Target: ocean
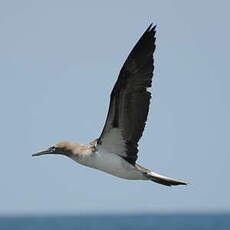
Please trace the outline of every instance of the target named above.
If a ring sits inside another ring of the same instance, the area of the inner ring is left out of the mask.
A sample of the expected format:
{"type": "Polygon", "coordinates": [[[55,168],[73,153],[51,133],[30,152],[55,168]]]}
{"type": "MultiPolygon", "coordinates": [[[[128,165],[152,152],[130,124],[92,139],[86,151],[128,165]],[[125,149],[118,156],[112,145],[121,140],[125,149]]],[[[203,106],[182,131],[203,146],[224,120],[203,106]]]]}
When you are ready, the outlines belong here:
{"type": "Polygon", "coordinates": [[[59,216],[47,216],[25,217],[0,217],[0,230],[70,230],[137,230],[151,230],[155,229],[160,230],[195,230],[199,229],[204,230],[230,230],[230,214],[144,214],[142,215],[105,215],[59,216]]]}

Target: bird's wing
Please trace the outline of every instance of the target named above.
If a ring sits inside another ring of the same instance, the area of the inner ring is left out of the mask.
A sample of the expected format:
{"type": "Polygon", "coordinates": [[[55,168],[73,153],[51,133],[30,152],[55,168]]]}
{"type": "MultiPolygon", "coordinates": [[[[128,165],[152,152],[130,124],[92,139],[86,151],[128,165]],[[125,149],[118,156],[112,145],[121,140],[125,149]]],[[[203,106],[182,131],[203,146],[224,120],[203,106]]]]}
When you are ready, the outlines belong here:
{"type": "Polygon", "coordinates": [[[96,148],[103,151],[118,154],[132,164],[134,164],[137,158],[138,146],[138,142],[142,135],[145,125],[149,109],[151,94],[146,88],[151,87],[154,66],[153,65],[153,55],[155,48],[155,30],[156,26],[152,27],[152,23],[144,33],[129,55],[121,70],[117,81],[110,96],[110,103],[107,118],[101,135],[97,141],[96,148]]]}

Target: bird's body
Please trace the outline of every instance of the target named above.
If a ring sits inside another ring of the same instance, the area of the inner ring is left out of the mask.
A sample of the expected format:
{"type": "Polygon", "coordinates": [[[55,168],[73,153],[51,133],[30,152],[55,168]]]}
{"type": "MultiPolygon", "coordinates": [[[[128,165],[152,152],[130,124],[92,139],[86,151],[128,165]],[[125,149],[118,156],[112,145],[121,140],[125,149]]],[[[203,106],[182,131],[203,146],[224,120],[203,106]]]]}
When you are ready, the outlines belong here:
{"type": "Polygon", "coordinates": [[[76,155],[71,157],[73,160],[81,164],[92,168],[97,169],[112,175],[115,176],[126,179],[133,180],[143,180],[147,179],[140,170],[139,170],[128,162],[126,161],[118,155],[113,153],[104,152],[103,150],[95,150],[91,147],[88,147],[90,148],[83,153],[76,156],[76,155]]]}
{"type": "Polygon", "coordinates": [[[126,179],[131,180],[142,180],[147,179],[139,170],[119,156],[113,153],[111,153],[100,151],[92,151],[89,153],[84,154],[86,155],[80,155],[80,157],[74,157],[76,156],[71,157],[72,159],[80,164],[87,166],[91,168],[97,169],[112,175],[115,176],[126,179]]]}
{"type": "Polygon", "coordinates": [[[151,86],[154,66],[153,63],[153,55],[155,48],[155,28],[150,25],[133,49],[125,62],[121,70],[117,81],[111,93],[109,110],[103,130],[99,138],[89,144],[92,146],[85,146],[77,143],[67,142],[61,142],[53,146],[46,150],[33,155],[36,156],[47,154],[59,154],[64,155],[83,165],[100,170],[112,175],[122,178],[132,180],[151,180],[157,183],[169,186],[174,185],[186,184],[188,183],[164,176],[155,173],[141,166],[136,163],[138,150],[138,142],[142,135],[145,125],[148,113],[151,94],[147,89],[151,86]]]}

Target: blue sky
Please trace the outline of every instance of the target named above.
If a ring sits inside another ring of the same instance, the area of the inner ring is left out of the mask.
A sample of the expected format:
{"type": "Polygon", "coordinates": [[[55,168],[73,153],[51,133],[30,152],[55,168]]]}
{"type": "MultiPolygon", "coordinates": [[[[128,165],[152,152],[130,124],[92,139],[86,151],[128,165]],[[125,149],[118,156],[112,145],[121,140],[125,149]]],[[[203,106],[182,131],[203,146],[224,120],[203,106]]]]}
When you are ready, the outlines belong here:
{"type": "Polygon", "coordinates": [[[0,95],[1,109],[0,130],[1,148],[0,175],[0,215],[14,214],[67,213],[151,212],[206,211],[230,211],[230,192],[229,177],[230,147],[229,143],[230,129],[230,89],[229,66],[230,54],[229,50],[230,32],[229,2],[224,0],[216,1],[129,1],[46,1],[13,0],[0,2],[0,95]],[[141,141],[138,162],[156,172],[191,182],[191,186],[167,188],[150,182],[124,180],[78,165],[74,162],[61,156],[50,156],[33,159],[30,155],[59,141],[68,140],[86,144],[99,136],[103,126],[109,103],[109,95],[121,67],[129,52],[147,27],[152,22],[157,25],[157,33],[154,80],[151,91],[153,96],[146,130],[141,141]]]}

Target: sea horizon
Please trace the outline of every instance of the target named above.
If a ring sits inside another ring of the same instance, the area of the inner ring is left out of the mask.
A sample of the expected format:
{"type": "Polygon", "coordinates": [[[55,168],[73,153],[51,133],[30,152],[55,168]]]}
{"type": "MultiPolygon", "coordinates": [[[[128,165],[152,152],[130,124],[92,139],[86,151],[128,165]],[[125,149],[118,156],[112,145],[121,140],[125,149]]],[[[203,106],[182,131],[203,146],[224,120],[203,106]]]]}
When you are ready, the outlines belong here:
{"type": "Polygon", "coordinates": [[[60,215],[47,215],[43,214],[22,216],[24,215],[12,216],[0,216],[0,230],[20,230],[29,229],[34,230],[39,229],[46,230],[50,229],[61,230],[68,230],[77,229],[86,230],[90,229],[107,230],[123,229],[128,230],[143,229],[148,230],[156,228],[159,229],[167,229],[178,230],[182,229],[191,230],[195,229],[224,230],[230,229],[230,212],[206,213],[201,213],[152,213],[120,214],[113,214],[109,213],[105,214],[88,214],[68,215],[64,214],[60,215]]]}

